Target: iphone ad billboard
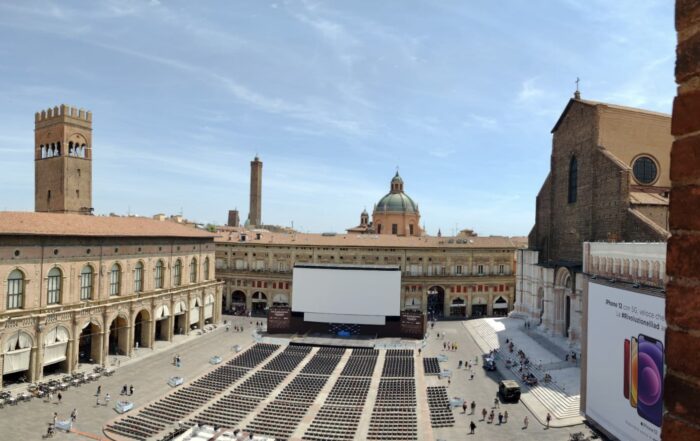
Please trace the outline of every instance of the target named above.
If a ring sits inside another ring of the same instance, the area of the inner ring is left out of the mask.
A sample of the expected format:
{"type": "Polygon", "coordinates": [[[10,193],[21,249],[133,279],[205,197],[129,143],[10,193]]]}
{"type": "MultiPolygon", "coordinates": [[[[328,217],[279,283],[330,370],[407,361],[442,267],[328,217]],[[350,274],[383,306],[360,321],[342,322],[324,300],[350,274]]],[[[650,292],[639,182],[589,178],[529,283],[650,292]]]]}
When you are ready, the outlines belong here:
{"type": "Polygon", "coordinates": [[[586,415],[614,436],[622,440],[659,441],[660,437],[663,412],[663,383],[665,367],[664,353],[665,317],[665,299],[639,290],[629,290],[590,281],[588,293],[588,331],[586,405],[586,415]]]}

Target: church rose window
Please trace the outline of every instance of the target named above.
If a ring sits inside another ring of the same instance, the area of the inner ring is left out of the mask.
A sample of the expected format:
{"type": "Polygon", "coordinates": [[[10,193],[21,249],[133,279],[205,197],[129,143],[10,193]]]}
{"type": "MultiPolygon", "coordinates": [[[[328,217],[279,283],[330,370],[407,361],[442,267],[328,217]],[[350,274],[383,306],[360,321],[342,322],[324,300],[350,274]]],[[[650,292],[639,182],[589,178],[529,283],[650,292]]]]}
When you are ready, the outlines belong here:
{"type": "Polygon", "coordinates": [[[652,184],[656,180],[658,172],[657,171],[657,166],[654,160],[647,156],[641,156],[636,159],[633,164],[633,173],[636,180],[641,184],[652,184]]]}

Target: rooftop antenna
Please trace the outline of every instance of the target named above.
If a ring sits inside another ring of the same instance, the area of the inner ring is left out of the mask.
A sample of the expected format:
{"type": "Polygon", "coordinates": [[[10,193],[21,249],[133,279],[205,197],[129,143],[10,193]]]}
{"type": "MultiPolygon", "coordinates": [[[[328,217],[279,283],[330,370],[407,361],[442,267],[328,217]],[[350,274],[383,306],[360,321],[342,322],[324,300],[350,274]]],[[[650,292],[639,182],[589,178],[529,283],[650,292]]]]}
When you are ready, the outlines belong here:
{"type": "Polygon", "coordinates": [[[575,82],[576,86],[576,89],[574,94],[574,98],[578,100],[582,99],[581,98],[579,87],[580,79],[581,78],[577,77],[575,82]]]}

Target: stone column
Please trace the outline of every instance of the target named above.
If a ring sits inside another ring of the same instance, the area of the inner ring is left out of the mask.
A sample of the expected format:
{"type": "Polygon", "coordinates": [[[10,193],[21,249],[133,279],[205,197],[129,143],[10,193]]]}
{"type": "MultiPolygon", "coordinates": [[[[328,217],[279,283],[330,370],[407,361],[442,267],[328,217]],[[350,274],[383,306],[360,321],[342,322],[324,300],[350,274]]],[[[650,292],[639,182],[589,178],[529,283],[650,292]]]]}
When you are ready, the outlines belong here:
{"type": "Polygon", "coordinates": [[[493,316],[493,309],[494,295],[492,292],[488,292],[487,295],[487,316],[493,316]]]}
{"type": "Polygon", "coordinates": [[[106,349],[108,346],[109,334],[110,333],[103,331],[98,334],[99,335],[100,343],[98,352],[98,356],[95,360],[95,362],[101,365],[105,365],[105,359],[108,353],[106,349]]]}
{"type": "MultiPolygon", "coordinates": [[[[73,324],[73,328],[72,332],[74,345],[72,349],[73,350],[69,349],[69,353],[72,358],[69,363],[69,373],[73,373],[77,367],[79,360],[79,355],[80,337],[82,329],[80,327],[79,319],[74,317],[73,324]]],[[[88,323],[88,329],[90,326],[88,323]]]]}
{"type": "Polygon", "coordinates": [[[4,371],[4,353],[0,353],[0,389],[4,388],[3,387],[2,371],[3,373],[4,371]]]}
{"type": "Polygon", "coordinates": [[[148,334],[146,339],[147,343],[146,346],[150,347],[153,351],[155,348],[155,328],[158,322],[157,322],[153,316],[154,311],[152,311],[151,314],[151,319],[148,323],[148,334]]]}
{"type": "Polygon", "coordinates": [[[186,303],[185,316],[184,335],[189,335],[190,331],[190,300],[189,296],[188,296],[185,301],[186,303]]]}
{"type": "Polygon", "coordinates": [[[40,381],[42,378],[43,371],[42,368],[43,367],[39,362],[39,346],[35,345],[31,348],[30,362],[29,377],[29,381],[34,383],[40,381]]]}
{"type": "Polygon", "coordinates": [[[135,319],[133,310],[129,310],[129,315],[127,319],[127,345],[126,343],[127,351],[127,356],[131,357],[133,354],[135,344],[134,333],[135,323],[135,319]]]}

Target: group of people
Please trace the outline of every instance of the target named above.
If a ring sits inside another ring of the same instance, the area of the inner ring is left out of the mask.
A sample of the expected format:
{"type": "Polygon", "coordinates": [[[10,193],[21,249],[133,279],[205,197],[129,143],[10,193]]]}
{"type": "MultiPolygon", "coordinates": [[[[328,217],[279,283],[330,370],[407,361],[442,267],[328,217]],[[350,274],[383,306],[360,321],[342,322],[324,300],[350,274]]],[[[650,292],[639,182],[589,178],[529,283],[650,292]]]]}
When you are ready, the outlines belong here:
{"type": "Polygon", "coordinates": [[[450,351],[457,351],[458,349],[458,344],[455,342],[443,342],[443,350],[450,351]]]}
{"type": "MultiPolygon", "coordinates": [[[[54,412],[53,415],[52,422],[48,426],[47,430],[46,437],[51,437],[55,434],[56,426],[58,419],[58,412],[54,412]]],[[[76,422],[78,413],[75,407],[70,414],[70,420],[71,424],[76,422]]]]}
{"type": "MultiPolygon", "coordinates": [[[[96,406],[98,406],[102,403],[100,401],[101,389],[101,385],[98,385],[98,387],[95,395],[96,397],[96,406]]],[[[108,392],[107,394],[106,392],[104,400],[104,405],[108,407],[110,400],[111,402],[111,396],[108,392]]]]}
{"type": "Polygon", "coordinates": [[[127,386],[127,384],[124,384],[121,391],[120,395],[126,395],[130,396],[133,395],[134,390],[134,386],[133,385],[127,386]]]}

